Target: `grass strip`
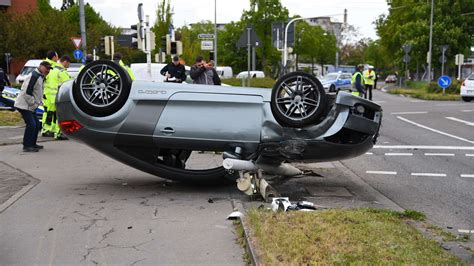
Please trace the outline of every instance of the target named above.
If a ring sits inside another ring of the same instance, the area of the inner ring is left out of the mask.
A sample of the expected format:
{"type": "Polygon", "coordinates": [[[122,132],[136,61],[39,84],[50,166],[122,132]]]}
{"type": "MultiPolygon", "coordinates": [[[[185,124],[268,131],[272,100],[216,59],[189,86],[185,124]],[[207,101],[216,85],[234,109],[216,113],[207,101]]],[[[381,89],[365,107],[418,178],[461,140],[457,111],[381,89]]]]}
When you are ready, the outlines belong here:
{"type": "Polygon", "coordinates": [[[351,263],[372,264],[406,264],[441,265],[463,264],[461,260],[442,249],[436,241],[427,239],[406,221],[413,220],[423,220],[425,215],[412,211],[400,212],[371,209],[354,209],[348,210],[336,209],[312,212],[296,212],[276,213],[268,211],[254,209],[249,211],[247,217],[262,265],[269,265],[281,264],[288,265],[315,264],[347,264],[351,263]]]}
{"type": "Polygon", "coordinates": [[[0,126],[18,126],[23,124],[24,123],[20,113],[7,110],[1,110],[0,113],[0,126]]]}
{"type": "MultiPolygon", "coordinates": [[[[256,78],[250,79],[250,86],[248,87],[265,88],[272,88],[275,83],[275,80],[271,78],[267,77],[263,78],[256,78]]],[[[240,87],[242,86],[242,79],[232,78],[228,79],[223,79],[222,82],[231,86],[235,86],[240,87]]],[[[247,82],[246,78],[244,82],[247,82]]]]}

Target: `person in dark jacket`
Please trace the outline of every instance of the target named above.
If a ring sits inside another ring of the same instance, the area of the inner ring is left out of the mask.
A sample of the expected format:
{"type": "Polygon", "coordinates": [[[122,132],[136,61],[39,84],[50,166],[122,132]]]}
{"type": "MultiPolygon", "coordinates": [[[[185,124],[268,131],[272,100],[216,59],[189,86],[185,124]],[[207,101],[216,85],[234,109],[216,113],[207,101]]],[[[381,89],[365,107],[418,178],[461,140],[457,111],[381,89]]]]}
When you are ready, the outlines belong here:
{"type": "Polygon", "coordinates": [[[353,74],[351,83],[355,91],[351,93],[354,95],[357,96],[364,97],[365,93],[366,93],[364,85],[363,73],[364,67],[362,64],[359,64],[356,69],[356,72],[353,74]]]}
{"type": "Polygon", "coordinates": [[[8,79],[6,73],[2,70],[4,69],[0,68],[0,102],[4,104],[4,105],[8,107],[13,108],[13,104],[9,101],[4,98],[3,97],[2,95],[5,85],[11,86],[11,84],[8,79]]]}
{"type": "Polygon", "coordinates": [[[213,66],[206,63],[202,56],[198,56],[196,59],[196,63],[191,67],[190,74],[191,78],[195,81],[192,83],[196,84],[217,85],[221,85],[221,81],[217,73],[217,72],[213,66]]]}
{"type": "Polygon", "coordinates": [[[22,85],[21,90],[15,102],[14,107],[21,113],[22,117],[26,124],[23,140],[23,152],[37,152],[44,147],[36,144],[37,140],[38,134],[41,129],[41,124],[38,119],[35,111],[43,102],[43,89],[45,76],[47,76],[52,68],[51,63],[44,61],[40,63],[39,67],[29,74],[25,79],[22,85]]]}
{"type": "Polygon", "coordinates": [[[179,58],[178,56],[174,56],[172,62],[163,67],[160,72],[161,74],[162,75],[166,77],[165,82],[170,82],[181,83],[186,80],[186,76],[185,69],[184,65],[180,64],[179,58]]]}

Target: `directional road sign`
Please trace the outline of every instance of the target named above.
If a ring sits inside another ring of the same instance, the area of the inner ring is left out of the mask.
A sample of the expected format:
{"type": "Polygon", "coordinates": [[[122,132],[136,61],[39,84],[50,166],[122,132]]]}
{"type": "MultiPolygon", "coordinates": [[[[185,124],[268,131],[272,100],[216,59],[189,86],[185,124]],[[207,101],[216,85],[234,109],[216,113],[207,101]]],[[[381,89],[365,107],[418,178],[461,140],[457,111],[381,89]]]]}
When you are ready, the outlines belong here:
{"type": "Polygon", "coordinates": [[[82,59],[83,55],[83,52],[80,50],[78,49],[73,52],[74,58],[80,60],[78,59],[82,59]]]}
{"type": "Polygon", "coordinates": [[[445,76],[441,76],[438,80],[438,84],[441,88],[445,89],[449,87],[450,86],[452,82],[450,77],[443,75],[445,76]]]}
{"type": "Polygon", "coordinates": [[[247,26],[242,33],[237,43],[237,47],[239,48],[243,48],[248,46],[249,41],[248,40],[248,32],[250,28],[250,45],[253,47],[259,47],[261,42],[257,35],[255,31],[252,26],[247,26]]]}
{"type": "Polygon", "coordinates": [[[212,51],[214,48],[214,41],[210,40],[201,40],[201,50],[207,50],[212,51]]]}
{"type": "Polygon", "coordinates": [[[202,34],[198,34],[198,38],[201,39],[214,39],[214,34],[208,34],[200,33],[202,34]]]}
{"type": "Polygon", "coordinates": [[[82,43],[82,38],[80,37],[72,37],[70,38],[77,50],[78,49],[79,49],[82,43]]]}

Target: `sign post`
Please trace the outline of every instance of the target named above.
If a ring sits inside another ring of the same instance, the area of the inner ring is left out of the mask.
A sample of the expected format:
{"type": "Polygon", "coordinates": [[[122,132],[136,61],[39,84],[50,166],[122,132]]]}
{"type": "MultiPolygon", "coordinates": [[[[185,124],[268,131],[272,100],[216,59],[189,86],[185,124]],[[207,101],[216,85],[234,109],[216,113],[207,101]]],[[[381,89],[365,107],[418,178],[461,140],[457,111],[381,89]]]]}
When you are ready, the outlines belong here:
{"type": "Polygon", "coordinates": [[[461,68],[464,61],[464,54],[457,54],[455,57],[455,64],[458,65],[458,75],[457,79],[460,80],[461,78],[461,68]]]}
{"type": "Polygon", "coordinates": [[[443,95],[445,94],[445,90],[450,86],[452,82],[450,77],[448,76],[441,76],[438,80],[438,84],[442,89],[443,87],[443,95]]]}
{"type": "Polygon", "coordinates": [[[444,65],[447,61],[447,59],[445,55],[446,52],[449,47],[448,45],[443,45],[441,46],[440,47],[440,48],[442,52],[442,56],[440,57],[440,61],[442,64],[442,69],[441,74],[443,77],[444,73],[444,65]]]}

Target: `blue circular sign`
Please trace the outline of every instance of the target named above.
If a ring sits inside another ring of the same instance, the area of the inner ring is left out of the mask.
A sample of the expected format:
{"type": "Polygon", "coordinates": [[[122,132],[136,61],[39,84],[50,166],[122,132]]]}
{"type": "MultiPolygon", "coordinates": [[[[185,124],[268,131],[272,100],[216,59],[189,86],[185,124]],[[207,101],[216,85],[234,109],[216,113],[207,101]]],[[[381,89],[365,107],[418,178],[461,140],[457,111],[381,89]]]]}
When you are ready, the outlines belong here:
{"type": "Polygon", "coordinates": [[[445,89],[449,87],[451,85],[452,81],[450,77],[445,75],[443,76],[441,76],[438,80],[438,84],[441,88],[445,89]]]}
{"type": "Polygon", "coordinates": [[[78,49],[74,51],[73,54],[75,59],[82,59],[83,57],[83,52],[80,50],[78,49]]]}

